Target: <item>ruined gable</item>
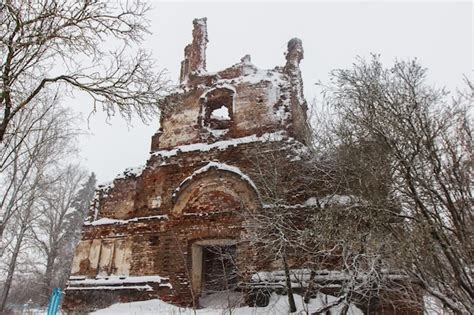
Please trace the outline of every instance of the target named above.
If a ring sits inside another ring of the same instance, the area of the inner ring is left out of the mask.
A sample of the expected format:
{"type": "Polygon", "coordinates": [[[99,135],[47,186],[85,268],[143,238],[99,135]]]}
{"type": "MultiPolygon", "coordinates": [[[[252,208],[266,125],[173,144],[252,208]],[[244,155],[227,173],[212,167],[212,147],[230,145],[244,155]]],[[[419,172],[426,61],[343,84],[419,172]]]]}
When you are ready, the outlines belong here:
{"type": "MultiPolygon", "coordinates": [[[[179,87],[163,101],[159,130],[152,136],[150,157],[144,166],[126,170],[109,184],[99,186],[94,202],[84,226],[81,240],[77,246],[63,306],[66,310],[83,312],[105,307],[113,303],[145,300],[157,298],[174,304],[199,306],[199,297],[210,290],[223,290],[230,283],[238,289],[247,289],[248,296],[252,296],[252,289],[239,287],[239,283],[262,285],[272,283],[280,287],[285,285],[280,262],[263,258],[265,254],[250,246],[246,240],[246,226],[252,223],[250,214],[266,211],[272,215],[282,208],[293,211],[296,225],[308,224],[302,214],[317,203],[322,207],[330,204],[332,199],[345,204],[344,196],[331,196],[326,200],[307,195],[307,187],[301,176],[291,176],[303,172],[302,157],[309,152],[306,144],[308,132],[305,101],[299,65],[304,56],[301,39],[290,39],[285,55],[287,63],[269,70],[262,70],[252,64],[250,56],[245,56],[236,64],[224,70],[212,73],[206,71],[207,28],[205,18],[194,20],[193,41],[184,50],[179,87]],[[265,200],[266,183],[257,173],[272,171],[272,163],[276,160],[285,171],[286,181],[277,183],[283,194],[277,197],[285,200],[265,200]]],[[[336,271],[322,270],[315,276],[325,282],[329,273],[344,277],[336,271]]],[[[292,268],[301,268],[298,261],[305,257],[287,257],[292,268]]],[[[395,314],[393,306],[389,304],[383,314],[395,314]]],[[[326,268],[334,268],[339,261],[329,261],[326,268]]],[[[296,269],[304,277],[309,277],[306,269],[296,269]]],[[[291,285],[302,285],[297,278],[291,285]]]]}
{"type": "Polygon", "coordinates": [[[94,205],[84,226],[82,238],[76,249],[71,276],[66,292],[65,308],[72,310],[86,310],[104,306],[119,301],[145,300],[158,297],[164,300],[183,305],[191,305],[206,285],[205,268],[212,270],[212,264],[205,265],[206,257],[214,257],[208,249],[213,246],[232,251],[237,258],[237,264],[242,264],[249,251],[237,244],[242,235],[242,211],[256,211],[262,206],[257,185],[248,174],[252,166],[248,158],[264,147],[302,147],[306,137],[306,103],[303,97],[299,63],[303,57],[302,41],[295,39],[290,41],[286,55],[287,61],[285,65],[269,70],[261,70],[251,63],[251,56],[245,56],[236,64],[224,70],[213,73],[206,72],[206,58],[207,31],[205,18],[194,20],[193,42],[185,48],[185,56],[181,66],[180,86],[163,101],[160,128],[151,140],[151,155],[144,167],[127,170],[110,184],[99,187],[94,205]],[[92,294],[101,302],[93,306],[88,302],[92,294]]]}

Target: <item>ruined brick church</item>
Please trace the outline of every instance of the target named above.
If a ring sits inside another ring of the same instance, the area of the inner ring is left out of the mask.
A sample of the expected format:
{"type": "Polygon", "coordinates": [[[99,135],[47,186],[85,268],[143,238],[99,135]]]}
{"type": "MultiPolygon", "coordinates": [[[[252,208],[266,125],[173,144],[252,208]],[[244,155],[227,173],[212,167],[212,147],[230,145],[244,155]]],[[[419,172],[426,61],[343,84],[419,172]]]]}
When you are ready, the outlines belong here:
{"type": "MultiPolygon", "coordinates": [[[[253,65],[249,56],[244,56],[240,62],[224,70],[213,73],[206,72],[206,57],[207,31],[205,18],[194,20],[193,41],[184,49],[185,57],[181,64],[180,87],[163,101],[159,130],[151,138],[151,154],[144,167],[127,170],[110,184],[100,186],[82,233],[82,238],[77,247],[63,305],[63,309],[86,311],[115,303],[157,298],[179,305],[191,305],[208,289],[219,289],[219,285],[212,282],[212,277],[219,273],[216,250],[226,253],[240,271],[238,281],[247,281],[260,267],[249,263],[250,250],[240,243],[245,223],[242,211],[256,211],[264,206],[260,196],[259,182],[249,174],[254,166],[249,157],[268,148],[279,147],[290,165],[299,163],[295,152],[304,152],[307,133],[307,106],[304,98],[299,64],[303,57],[302,42],[298,39],[289,40],[285,64],[270,70],[261,70],[253,65]]],[[[288,196],[288,203],[302,204],[304,196],[288,196]]]]}

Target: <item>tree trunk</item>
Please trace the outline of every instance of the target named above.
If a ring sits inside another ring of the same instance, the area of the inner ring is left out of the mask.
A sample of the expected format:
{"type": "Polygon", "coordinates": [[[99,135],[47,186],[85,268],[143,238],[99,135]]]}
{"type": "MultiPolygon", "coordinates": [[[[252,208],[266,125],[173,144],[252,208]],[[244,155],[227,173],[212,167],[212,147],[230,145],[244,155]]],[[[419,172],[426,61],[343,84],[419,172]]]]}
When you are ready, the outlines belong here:
{"type": "MultiPolygon", "coordinates": [[[[4,106],[3,118],[0,124],[0,143],[2,143],[10,120],[11,106],[10,101],[10,97],[9,92],[4,91],[1,96],[1,100],[0,104],[4,105],[5,107],[4,106]]],[[[4,83],[5,81],[5,77],[3,81],[4,83]]]]}
{"type": "Polygon", "coordinates": [[[316,272],[313,270],[311,270],[310,277],[308,284],[308,287],[305,293],[304,298],[304,303],[307,304],[309,303],[311,297],[314,284],[314,280],[316,275],[316,272]]]}
{"type": "Polygon", "coordinates": [[[47,263],[45,273],[43,280],[43,284],[41,302],[43,306],[47,305],[48,301],[49,294],[50,294],[52,278],[54,265],[55,256],[54,253],[50,253],[49,258],[48,256],[47,263]]]}
{"type": "Polygon", "coordinates": [[[343,307],[340,313],[342,315],[346,315],[348,312],[349,308],[349,304],[347,302],[343,307]]]}
{"type": "Polygon", "coordinates": [[[11,286],[16,265],[17,258],[20,251],[22,242],[26,229],[26,225],[22,226],[13,252],[12,257],[9,264],[8,269],[7,277],[5,281],[1,298],[0,305],[0,314],[3,314],[6,304],[9,292],[11,286]]]}
{"type": "MultiPolygon", "coordinates": [[[[2,244],[3,234],[5,229],[5,225],[4,222],[1,222],[0,225],[0,244],[2,244]]],[[[2,257],[3,250],[0,246],[0,257],[2,257]]]]}
{"type": "Polygon", "coordinates": [[[4,142],[3,141],[4,136],[6,131],[6,129],[3,125],[2,123],[0,126],[0,143],[4,142]]]}
{"type": "Polygon", "coordinates": [[[286,282],[288,298],[289,306],[289,312],[292,313],[297,311],[297,310],[294,298],[293,291],[291,284],[290,274],[288,266],[286,259],[286,254],[283,254],[284,271],[285,273],[286,282]]]}

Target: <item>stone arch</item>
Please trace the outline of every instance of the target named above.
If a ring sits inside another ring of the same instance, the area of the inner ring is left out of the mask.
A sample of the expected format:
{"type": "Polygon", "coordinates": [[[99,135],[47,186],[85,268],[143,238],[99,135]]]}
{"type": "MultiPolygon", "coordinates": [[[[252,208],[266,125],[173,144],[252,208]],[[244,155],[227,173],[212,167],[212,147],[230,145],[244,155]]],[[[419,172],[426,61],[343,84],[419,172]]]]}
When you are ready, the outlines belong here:
{"type": "Polygon", "coordinates": [[[191,284],[196,299],[208,289],[219,290],[223,288],[211,287],[217,283],[221,283],[219,279],[220,275],[237,275],[236,269],[242,249],[239,244],[243,216],[238,215],[243,208],[253,212],[261,206],[258,192],[254,184],[249,177],[241,172],[237,167],[215,162],[211,162],[198,169],[190,176],[182,181],[173,195],[173,204],[170,215],[184,222],[191,222],[196,229],[184,231],[180,235],[187,248],[190,270],[191,284]],[[218,260],[228,256],[237,264],[228,264],[228,260],[218,260]],[[216,269],[216,265],[222,267],[221,273],[216,269]],[[224,257],[217,254],[226,252],[224,257]]]}
{"type": "Polygon", "coordinates": [[[214,162],[211,162],[197,170],[190,176],[181,182],[173,194],[173,205],[171,215],[180,215],[184,212],[192,213],[194,212],[198,213],[213,212],[220,208],[220,212],[225,211],[233,212],[244,207],[249,210],[256,210],[260,205],[260,198],[256,186],[248,176],[244,174],[236,167],[214,162]]]}

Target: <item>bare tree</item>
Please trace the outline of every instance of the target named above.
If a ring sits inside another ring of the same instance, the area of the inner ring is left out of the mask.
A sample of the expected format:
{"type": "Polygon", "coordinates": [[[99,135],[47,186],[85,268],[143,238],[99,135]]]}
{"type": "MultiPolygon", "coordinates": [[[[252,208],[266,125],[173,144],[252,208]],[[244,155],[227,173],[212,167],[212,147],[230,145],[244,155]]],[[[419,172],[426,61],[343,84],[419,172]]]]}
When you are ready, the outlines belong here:
{"type": "Polygon", "coordinates": [[[14,137],[11,163],[1,174],[2,184],[1,189],[6,192],[2,200],[3,220],[2,224],[3,232],[7,229],[8,237],[2,237],[2,258],[7,260],[7,267],[3,289],[0,302],[0,311],[4,310],[14,276],[18,266],[18,260],[25,250],[25,246],[29,246],[33,235],[33,223],[42,215],[41,206],[47,190],[54,183],[55,178],[51,177],[51,172],[71,150],[71,140],[75,133],[71,126],[72,120],[68,111],[56,106],[50,107],[41,105],[25,109],[35,122],[34,129],[21,139],[21,143],[17,146],[18,134],[14,137]],[[46,113],[40,110],[45,109],[46,113]]]}
{"type": "Polygon", "coordinates": [[[6,278],[4,282],[0,303],[0,312],[4,311],[6,306],[7,300],[20,254],[24,248],[24,242],[31,228],[31,224],[38,215],[35,211],[35,208],[38,196],[41,192],[40,186],[42,185],[42,175],[40,174],[41,170],[36,175],[25,192],[18,205],[19,210],[14,213],[14,223],[15,229],[12,234],[12,245],[7,269],[6,278]]]}
{"type": "Polygon", "coordinates": [[[288,295],[290,310],[295,312],[293,292],[302,294],[306,303],[319,292],[336,296],[336,300],[326,303],[314,314],[321,314],[337,307],[346,313],[352,303],[358,303],[370,314],[377,312],[381,300],[390,301],[403,300],[403,306],[415,308],[419,307],[420,300],[413,294],[411,282],[398,268],[391,258],[396,250],[396,241],[388,228],[395,222],[397,212],[393,210],[394,206],[386,187],[386,164],[380,163],[386,159],[380,150],[351,150],[332,141],[327,142],[334,146],[322,151],[321,147],[307,148],[294,141],[283,148],[279,145],[267,145],[248,158],[252,164],[249,171],[259,190],[264,207],[258,211],[245,213],[245,239],[258,253],[258,261],[253,263],[258,266],[271,266],[272,272],[262,274],[262,279],[256,279],[256,287],[270,288],[277,291],[283,289],[288,295]],[[369,162],[372,158],[379,163],[375,164],[369,162]]]}
{"type": "MultiPolygon", "coordinates": [[[[96,184],[96,178],[94,173],[91,173],[88,178],[84,181],[79,189],[73,197],[71,208],[66,212],[66,220],[64,228],[66,231],[60,246],[58,257],[61,259],[56,259],[56,263],[54,267],[54,285],[63,289],[70,275],[74,252],[77,244],[80,240],[83,224],[90,209],[95,194],[96,184]]],[[[68,184],[69,189],[76,189],[75,185],[68,184]]],[[[72,176],[69,178],[73,179],[76,177],[72,176]]]]}
{"type": "Polygon", "coordinates": [[[158,101],[161,93],[166,85],[161,73],[154,72],[153,60],[148,52],[142,50],[130,51],[131,45],[141,42],[148,29],[148,22],[145,17],[150,6],[139,0],[121,2],[57,0],[30,1],[26,0],[7,0],[0,3],[0,53],[2,57],[0,69],[1,74],[0,87],[0,143],[4,141],[5,134],[9,132],[8,127],[13,118],[24,108],[35,105],[34,100],[48,92],[61,95],[69,88],[84,92],[94,99],[94,111],[99,104],[110,116],[117,111],[123,116],[129,119],[134,112],[142,119],[146,119],[158,112],[158,101]],[[104,41],[109,41],[109,47],[119,47],[110,53],[104,41]]]}
{"type": "MultiPolygon", "coordinates": [[[[70,111],[60,108],[54,99],[49,102],[48,100],[36,99],[35,106],[21,110],[17,116],[11,122],[11,127],[14,132],[7,135],[4,143],[0,143],[0,219],[0,241],[6,226],[17,209],[16,205],[22,196],[23,185],[28,185],[29,178],[34,175],[37,156],[52,145],[55,144],[60,152],[50,155],[49,163],[58,162],[62,157],[72,149],[71,144],[68,140],[79,132],[73,126],[77,119],[70,111]]],[[[2,246],[0,246],[0,258],[2,254],[2,246]]]]}
{"type": "Polygon", "coordinates": [[[71,215],[79,210],[73,207],[77,193],[85,179],[85,172],[76,165],[68,165],[64,167],[60,167],[50,175],[52,183],[47,188],[43,195],[41,202],[38,218],[34,222],[31,230],[33,237],[33,241],[45,263],[44,264],[45,269],[44,274],[42,291],[43,303],[47,303],[47,298],[51,290],[58,269],[57,260],[61,258],[63,265],[69,257],[59,257],[64,249],[77,230],[77,226],[71,226],[70,221],[71,215]]]}
{"type": "Polygon", "coordinates": [[[289,312],[297,312],[288,260],[294,253],[294,243],[299,229],[295,219],[296,212],[286,206],[291,203],[291,197],[297,195],[301,188],[299,181],[298,168],[289,167],[287,156],[281,152],[281,148],[273,145],[269,145],[256,151],[249,159],[252,163],[252,176],[256,181],[259,188],[264,206],[260,211],[245,213],[244,219],[246,230],[245,240],[253,247],[258,248],[260,264],[264,262],[278,262],[284,272],[285,287],[288,298],[289,312]]]}
{"type": "MultiPolygon", "coordinates": [[[[474,214],[472,210],[472,118],[473,89],[470,84],[467,91],[450,99],[446,90],[433,88],[426,83],[426,70],[415,61],[398,61],[389,69],[383,67],[375,55],[371,61],[359,60],[351,69],[333,71],[333,82],[326,90],[328,103],[334,111],[335,120],[322,132],[327,136],[322,147],[336,156],[341,152],[352,152],[352,166],[346,161],[344,175],[332,173],[334,185],[354,178],[358,166],[364,173],[378,177],[386,197],[379,200],[365,198],[368,208],[378,209],[398,218],[395,222],[383,225],[396,241],[397,249],[392,256],[407,275],[427,293],[441,300],[445,307],[458,314],[469,313],[474,307],[473,267],[474,263],[474,214]],[[379,152],[362,163],[357,152],[379,152]]],[[[366,192],[375,191],[366,186],[366,192]]]]}

